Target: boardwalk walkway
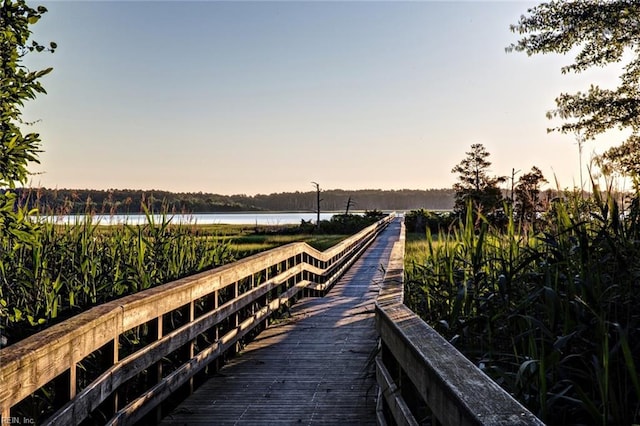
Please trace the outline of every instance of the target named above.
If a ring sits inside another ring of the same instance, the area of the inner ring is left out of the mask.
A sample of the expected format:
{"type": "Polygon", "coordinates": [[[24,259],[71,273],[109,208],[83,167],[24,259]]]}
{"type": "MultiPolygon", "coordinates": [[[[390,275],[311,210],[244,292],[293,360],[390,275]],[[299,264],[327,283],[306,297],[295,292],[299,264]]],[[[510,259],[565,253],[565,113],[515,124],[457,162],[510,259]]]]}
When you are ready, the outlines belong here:
{"type": "Polygon", "coordinates": [[[300,301],[291,309],[291,317],[269,327],[206,383],[199,388],[175,410],[163,419],[162,425],[307,424],[375,424],[375,407],[376,385],[373,359],[377,343],[374,318],[374,302],[383,273],[381,266],[386,267],[392,246],[399,236],[400,224],[396,218],[380,235],[363,255],[324,298],[307,298],[300,301]]]}

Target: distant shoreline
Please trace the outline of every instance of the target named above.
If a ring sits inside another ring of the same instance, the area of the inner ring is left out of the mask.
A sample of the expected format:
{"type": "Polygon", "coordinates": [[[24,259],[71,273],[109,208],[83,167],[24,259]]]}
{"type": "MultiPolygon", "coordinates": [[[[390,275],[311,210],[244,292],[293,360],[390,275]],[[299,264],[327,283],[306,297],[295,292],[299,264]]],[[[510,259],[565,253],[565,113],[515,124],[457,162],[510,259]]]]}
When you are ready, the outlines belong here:
{"type": "MultiPolygon", "coordinates": [[[[164,191],[120,190],[89,190],[30,188],[19,188],[15,190],[19,204],[39,209],[42,214],[140,214],[146,210],[156,212],[203,214],[208,213],[261,212],[317,212],[317,195],[315,191],[262,194],[253,196],[241,195],[233,195],[229,196],[209,193],[175,193],[164,191]]],[[[453,208],[455,192],[451,189],[410,190],[321,190],[320,211],[335,212],[345,212],[350,199],[349,211],[362,211],[371,210],[390,211],[397,210],[406,211],[419,209],[438,210],[449,210],[453,208]]]]}

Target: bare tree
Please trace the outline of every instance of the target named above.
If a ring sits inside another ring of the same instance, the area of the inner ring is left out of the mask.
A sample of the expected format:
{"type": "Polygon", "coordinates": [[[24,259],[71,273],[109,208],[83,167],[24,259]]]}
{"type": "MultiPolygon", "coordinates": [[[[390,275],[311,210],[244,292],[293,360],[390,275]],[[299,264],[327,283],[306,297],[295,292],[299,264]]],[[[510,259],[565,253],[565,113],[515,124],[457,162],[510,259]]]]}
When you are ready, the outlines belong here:
{"type": "Polygon", "coordinates": [[[320,222],[320,203],[322,200],[320,197],[320,193],[321,191],[319,183],[314,182],[310,182],[315,186],[316,190],[317,196],[317,207],[316,211],[317,213],[317,217],[316,228],[318,228],[319,230],[320,222]]]}
{"type": "Polygon", "coordinates": [[[347,201],[346,206],[345,215],[348,215],[350,207],[354,205],[354,202],[351,196],[349,196],[347,201]]]}

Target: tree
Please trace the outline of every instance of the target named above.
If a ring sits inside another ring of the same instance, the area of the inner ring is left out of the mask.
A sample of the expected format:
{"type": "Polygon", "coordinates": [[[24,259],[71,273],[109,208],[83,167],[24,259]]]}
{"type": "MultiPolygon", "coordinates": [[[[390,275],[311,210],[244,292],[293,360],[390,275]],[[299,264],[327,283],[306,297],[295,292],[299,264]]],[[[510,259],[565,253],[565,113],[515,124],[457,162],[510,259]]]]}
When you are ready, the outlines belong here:
{"type": "Polygon", "coordinates": [[[32,31],[28,28],[37,22],[47,9],[40,5],[36,10],[27,6],[24,0],[4,0],[0,8],[0,53],[2,60],[0,69],[0,187],[15,187],[15,182],[26,183],[29,174],[27,168],[28,162],[38,162],[40,139],[38,134],[34,133],[23,134],[20,126],[25,124],[21,118],[24,102],[33,99],[40,93],[46,93],[38,79],[50,72],[51,68],[38,71],[30,71],[22,62],[23,57],[30,52],[53,51],[57,45],[52,42],[47,49],[35,41],[28,42],[32,31]]]}
{"type": "Polygon", "coordinates": [[[526,224],[533,225],[540,207],[540,201],[539,197],[541,184],[547,182],[542,173],[537,167],[533,166],[530,171],[519,178],[515,191],[515,199],[514,212],[521,224],[526,225],[526,224]]]}
{"type": "Polygon", "coordinates": [[[313,182],[312,183],[316,189],[316,206],[317,217],[316,226],[319,230],[320,224],[320,216],[321,212],[320,208],[320,204],[322,200],[320,196],[321,191],[319,183],[313,182]]]}
{"type": "Polygon", "coordinates": [[[349,214],[349,210],[354,204],[354,202],[351,196],[349,196],[346,204],[345,215],[347,215],[349,214]]]}
{"type": "MultiPolygon", "coordinates": [[[[27,168],[28,162],[37,162],[40,143],[39,135],[35,133],[23,134],[21,126],[25,124],[22,119],[22,109],[25,101],[34,99],[39,94],[46,92],[38,80],[50,72],[51,68],[38,71],[30,71],[22,62],[25,55],[31,52],[53,51],[56,47],[55,43],[50,43],[48,49],[34,41],[29,42],[31,33],[30,26],[36,23],[47,10],[41,6],[36,9],[27,6],[24,0],[1,0],[0,7],[0,197],[0,240],[4,250],[0,250],[0,320],[19,317],[20,313],[10,313],[8,308],[11,304],[11,300],[25,296],[20,288],[12,287],[16,274],[35,274],[35,271],[25,271],[14,264],[15,251],[26,246],[36,246],[38,242],[39,224],[29,218],[34,213],[24,208],[16,208],[16,194],[5,190],[9,188],[15,188],[16,182],[26,183],[29,173],[27,168]]],[[[33,325],[34,318],[28,318],[33,325]]],[[[3,326],[0,322],[0,335],[3,326]]]]}
{"type": "Polygon", "coordinates": [[[633,132],[627,143],[639,137],[640,126],[640,4],[637,0],[580,0],[571,2],[557,1],[546,2],[528,10],[528,16],[522,16],[517,24],[511,26],[512,32],[524,35],[518,42],[507,47],[507,51],[523,51],[529,55],[552,52],[566,54],[575,48],[579,49],[574,63],[561,68],[562,73],[574,72],[579,73],[592,67],[601,67],[626,60],[625,52],[630,54],[630,59],[623,69],[618,87],[614,89],[605,89],[593,84],[586,92],[562,93],[555,100],[557,108],[547,113],[548,118],[559,117],[567,122],[553,129],[565,133],[579,132],[589,139],[594,139],[597,135],[614,128],[630,128],[633,132]]]}
{"type": "Polygon", "coordinates": [[[455,192],[455,197],[454,212],[465,214],[469,204],[477,211],[484,214],[492,213],[502,205],[503,199],[501,191],[497,185],[507,180],[503,177],[490,177],[488,174],[491,163],[487,158],[491,155],[482,144],[472,144],[471,151],[466,153],[467,157],[452,169],[452,173],[458,173],[458,182],[453,185],[455,192]]]}
{"type": "Polygon", "coordinates": [[[636,188],[636,190],[640,190],[640,136],[634,135],[619,146],[613,147],[600,156],[602,159],[610,163],[616,171],[619,171],[623,174],[631,177],[636,188]]]}

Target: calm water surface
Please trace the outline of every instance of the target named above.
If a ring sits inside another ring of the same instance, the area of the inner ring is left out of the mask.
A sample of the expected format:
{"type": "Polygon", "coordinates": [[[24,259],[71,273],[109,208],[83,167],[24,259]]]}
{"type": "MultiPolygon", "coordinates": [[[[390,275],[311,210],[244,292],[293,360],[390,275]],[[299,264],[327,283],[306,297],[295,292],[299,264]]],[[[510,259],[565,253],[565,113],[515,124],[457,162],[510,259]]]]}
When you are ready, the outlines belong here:
{"type": "MultiPolygon", "coordinates": [[[[300,224],[301,220],[316,222],[317,213],[303,212],[273,212],[269,213],[261,212],[239,212],[236,213],[181,214],[169,215],[165,216],[171,219],[171,223],[206,224],[243,224],[276,225],[300,224]]],[[[105,225],[121,224],[125,223],[133,225],[143,224],[147,222],[147,217],[142,214],[121,214],[111,215],[97,214],[93,216],[93,222],[105,225]]],[[[49,217],[54,223],[67,224],[71,224],[85,221],[85,215],[60,215],[49,217]]],[[[334,212],[329,213],[321,213],[320,220],[328,220],[334,215],[340,213],[334,212]]],[[[154,215],[154,220],[157,224],[162,221],[162,215],[154,215]]]]}

